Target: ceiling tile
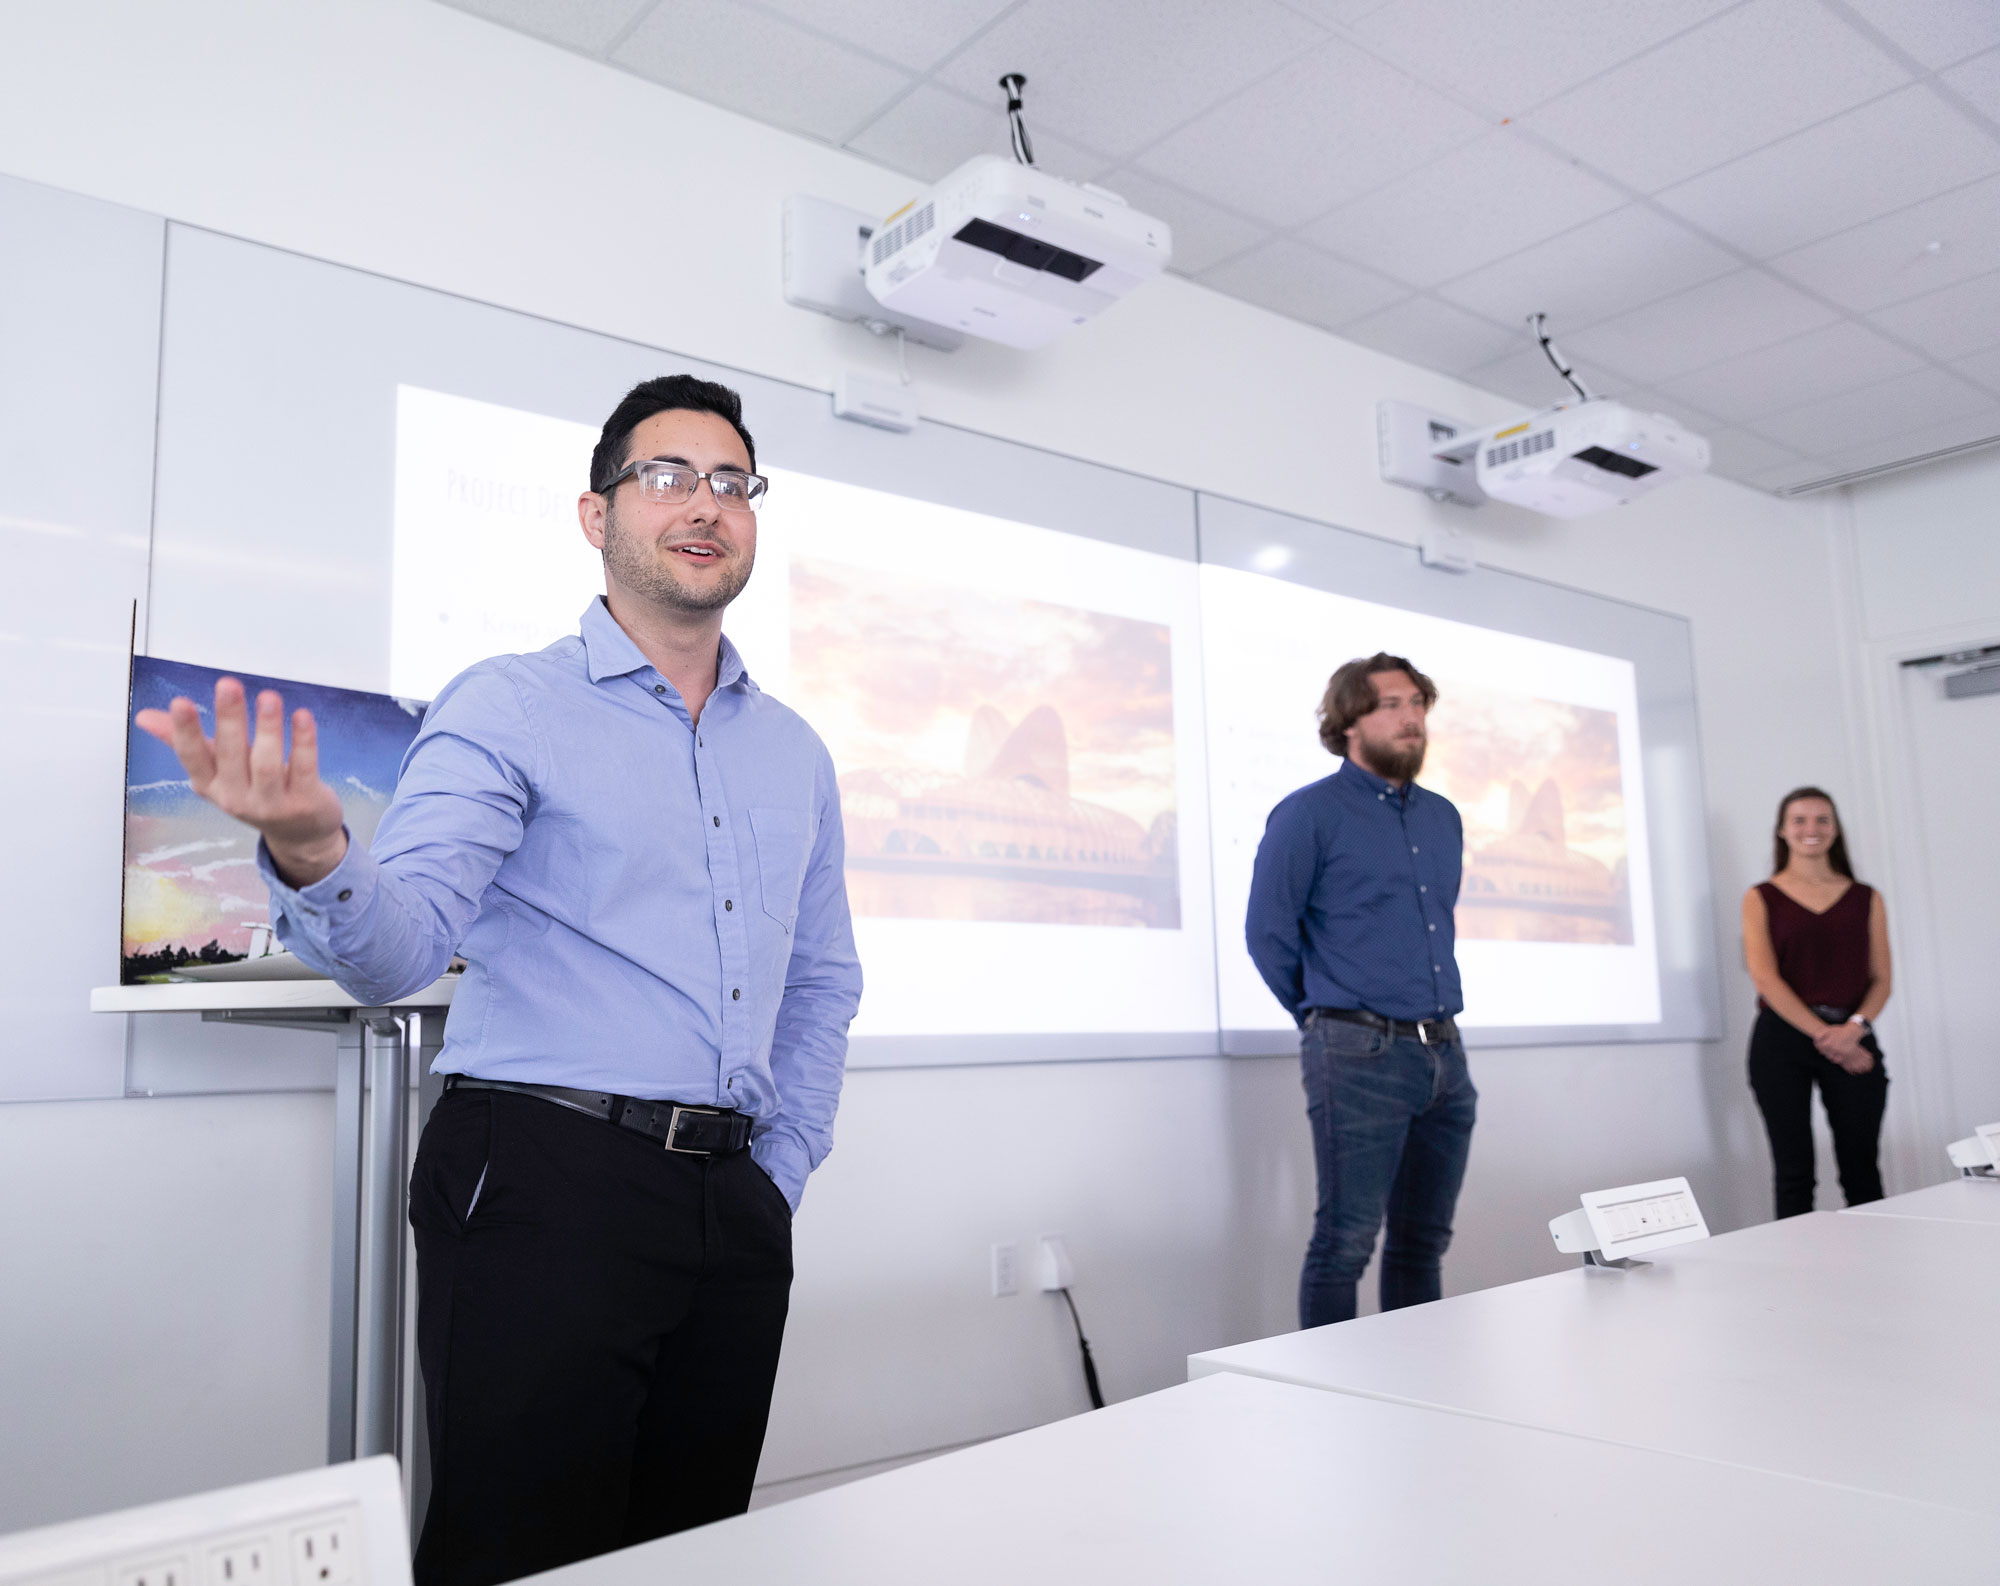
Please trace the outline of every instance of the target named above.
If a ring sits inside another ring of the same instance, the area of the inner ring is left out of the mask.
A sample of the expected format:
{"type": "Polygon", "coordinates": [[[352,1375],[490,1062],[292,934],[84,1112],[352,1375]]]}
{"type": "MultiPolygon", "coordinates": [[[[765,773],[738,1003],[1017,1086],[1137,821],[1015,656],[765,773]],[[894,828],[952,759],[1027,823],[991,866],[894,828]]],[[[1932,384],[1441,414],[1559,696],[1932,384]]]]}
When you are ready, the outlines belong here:
{"type": "Polygon", "coordinates": [[[1948,423],[1993,405],[1990,395],[1974,384],[1946,371],[1929,367],[1876,384],[1804,404],[1783,413],[1764,416],[1756,424],[1757,431],[1806,455],[1831,456],[1921,427],[1948,423]]]}
{"type": "Polygon", "coordinates": [[[1758,416],[1797,407],[1800,403],[1880,381],[1924,367],[1925,360],[1853,321],[1839,321],[1788,340],[1743,354],[1665,382],[1664,389],[1732,422],[1754,421],[1758,416]]]}
{"type": "Polygon", "coordinates": [[[1289,8],[1329,27],[1343,27],[1352,25],[1365,16],[1396,2],[1393,0],[1282,0],[1289,8]]]}
{"type": "Polygon", "coordinates": [[[1126,199],[1134,208],[1167,221],[1172,230],[1172,271],[1193,277],[1271,236],[1268,227],[1217,207],[1127,166],[1097,177],[1099,184],[1126,199]]]}
{"type": "Polygon", "coordinates": [[[909,82],[908,75],[730,0],[663,0],[613,53],[613,62],[649,79],[780,128],[838,142],[909,82]]]}
{"type": "Polygon", "coordinates": [[[1996,396],[2000,398],[2000,345],[1996,345],[1970,357],[1958,360],[1952,366],[1955,371],[1979,384],[1996,396]]]}
{"type": "Polygon", "coordinates": [[[1498,321],[1519,322],[1532,312],[1545,312],[1557,334],[1581,328],[1741,267],[1736,257],[1643,205],[1628,205],[1437,288],[1437,294],[1498,321]]]}
{"type": "Polygon", "coordinates": [[[1597,5],[1581,20],[1575,0],[1511,0],[1505,5],[1467,5],[1464,0],[1395,0],[1354,24],[1353,32],[1425,80],[1459,94],[1501,116],[1515,116],[1727,8],[1734,0],[1650,0],[1644,4],[1597,5]]]}
{"type": "Polygon", "coordinates": [[[1895,88],[1909,79],[1906,71],[1814,0],[1752,0],[1538,108],[1526,123],[1595,168],[1650,193],[1895,88]]]}
{"type": "Polygon", "coordinates": [[[1872,467],[1919,458],[1946,449],[1971,446],[2000,437],[2000,405],[1991,404],[1891,435],[1878,435],[1833,453],[1827,460],[1834,465],[1829,473],[1872,467]]]}
{"type": "Polygon", "coordinates": [[[1026,74],[1025,114],[1031,133],[1042,124],[1083,144],[1122,157],[1138,150],[1205,109],[1274,70],[1327,37],[1322,27],[1270,0],[1235,0],[1224,6],[1201,0],[1098,0],[1087,6],[1063,0],[1027,0],[941,70],[939,80],[976,98],[997,97],[996,79],[1006,71],[1026,74]]]}
{"type": "Polygon", "coordinates": [[[1426,297],[1412,297],[1340,327],[1342,337],[1432,370],[1453,373],[1484,365],[1514,348],[1518,334],[1457,307],[1426,297]]]}
{"type": "Polygon", "coordinates": [[[1805,460],[1796,453],[1748,430],[1724,429],[1705,433],[1711,448],[1711,471],[1721,477],[1739,480],[1788,465],[1796,465],[1805,460]]]}
{"type": "Polygon", "coordinates": [[[2000,141],[1977,127],[1926,84],[1918,84],[1876,100],[1658,194],[1658,203],[1760,259],[1839,231],[1984,176],[2000,173],[2000,141]]]}
{"type": "Polygon", "coordinates": [[[440,0],[444,4],[584,53],[600,55],[632,20],[653,4],[655,0],[440,0]]]}
{"type": "Polygon", "coordinates": [[[1330,330],[1405,296],[1406,288],[1289,238],[1279,238],[1203,273],[1202,283],[1246,301],[1330,330]]]}
{"type": "Polygon", "coordinates": [[[1869,317],[1872,323],[1948,362],[1972,351],[2000,345],[2000,272],[1975,278],[1874,312],[1869,317]]]}
{"type": "MultiPolygon", "coordinates": [[[[843,145],[851,151],[929,183],[938,180],[977,154],[1011,156],[1007,120],[1001,105],[981,105],[955,93],[924,83],[896,102],[843,145]]],[[[1047,132],[1030,129],[1037,165],[1066,180],[1094,180],[1110,164],[1103,156],[1084,151],[1047,132]]]]}
{"type": "MultiPolygon", "coordinates": [[[[1517,350],[1459,376],[1469,384],[1538,410],[1573,397],[1573,392],[1524,330],[1517,350]]],[[[1590,359],[1571,359],[1576,377],[1591,394],[1619,397],[1634,384],[1628,377],[1590,359]]]]}
{"type": "Polygon", "coordinates": [[[1214,200],[1281,225],[1294,225],[1397,177],[1489,130],[1487,122],[1346,43],[1333,42],[1207,112],[1139,157],[1141,167],[1214,200]]]}
{"type": "Polygon", "coordinates": [[[920,71],[930,68],[1009,5],[1012,0],[761,0],[762,5],[807,27],[920,71]]]}
{"type": "Polygon", "coordinates": [[[1770,268],[1850,308],[1868,310],[1910,298],[2000,268],[2000,178],[1992,178],[1943,194],[1771,260],[1770,268]]]}
{"type": "Polygon", "coordinates": [[[1647,383],[1662,382],[1752,348],[1766,346],[1835,319],[1835,312],[1758,270],[1743,270],[1707,283],[1576,334],[1563,343],[1569,351],[1600,358],[1647,383]]]}
{"type": "Polygon", "coordinates": [[[1742,477],[1740,482],[1776,493],[1786,487],[1812,483],[1836,471],[1834,467],[1823,460],[1809,459],[1797,462],[1782,463],[1742,477]]]}
{"type": "Polygon", "coordinates": [[[1846,0],[1852,11],[1926,66],[1936,70],[2000,43],[2000,7],[1991,0],[1846,0]]]}
{"type": "Polygon", "coordinates": [[[1991,120],[2000,123],[2000,48],[1988,52],[1940,74],[1940,81],[1963,96],[1991,120]]]}
{"type": "Polygon", "coordinates": [[[1431,286],[1529,246],[1618,207],[1621,195],[1600,180],[1502,130],[1493,132],[1414,173],[1337,210],[1306,229],[1303,235],[1328,249],[1418,286],[1431,286]]]}

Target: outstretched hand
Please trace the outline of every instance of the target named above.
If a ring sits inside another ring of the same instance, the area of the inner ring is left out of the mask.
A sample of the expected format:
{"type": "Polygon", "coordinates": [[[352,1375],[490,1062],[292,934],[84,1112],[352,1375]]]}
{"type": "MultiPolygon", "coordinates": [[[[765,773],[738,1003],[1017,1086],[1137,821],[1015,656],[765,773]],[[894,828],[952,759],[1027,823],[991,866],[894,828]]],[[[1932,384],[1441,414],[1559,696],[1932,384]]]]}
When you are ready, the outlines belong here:
{"type": "Polygon", "coordinates": [[[261,832],[282,877],[294,887],[308,886],[330,874],[346,854],[347,840],[339,797],[319,775],[316,726],[309,710],[299,709],[292,714],[292,750],[288,761],[284,749],[284,710],[281,695],[268,689],[259,694],[255,735],[251,735],[244,687],[236,678],[222,677],[215,687],[215,737],[205,735],[197,705],[185,698],[174,698],[167,710],[141,710],[134,723],[173,749],[197,794],[261,832]]]}

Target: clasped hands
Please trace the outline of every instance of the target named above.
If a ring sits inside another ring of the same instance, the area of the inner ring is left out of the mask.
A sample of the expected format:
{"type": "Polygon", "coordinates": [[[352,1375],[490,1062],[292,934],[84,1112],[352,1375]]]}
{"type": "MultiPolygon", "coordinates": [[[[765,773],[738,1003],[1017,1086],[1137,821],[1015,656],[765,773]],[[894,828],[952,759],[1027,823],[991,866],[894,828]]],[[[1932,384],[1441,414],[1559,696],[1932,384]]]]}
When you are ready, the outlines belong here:
{"type": "Polygon", "coordinates": [[[1874,1067],[1874,1057],[1863,1044],[1867,1033],[1861,1025],[1850,1023],[1828,1025],[1813,1036],[1814,1044],[1820,1054],[1852,1074],[1864,1074],[1874,1067]]]}
{"type": "Polygon", "coordinates": [[[257,699],[255,733],[251,734],[245,691],[238,679],[222,677],[215,686],[215,736],[211,740],[203,730],[199,708],[188,698],[175,698],[166,710],[141,710],[134,723],[173,749],[197,794],[260,832],[283,879],[293,887],[305,887],[330,875],[345,855],[348,841],[338,794],[319,776],[316,725],[308,709],[293,711],[291,755],[285,756],[283,700],[277,692],[265,689],[257,699]]]}

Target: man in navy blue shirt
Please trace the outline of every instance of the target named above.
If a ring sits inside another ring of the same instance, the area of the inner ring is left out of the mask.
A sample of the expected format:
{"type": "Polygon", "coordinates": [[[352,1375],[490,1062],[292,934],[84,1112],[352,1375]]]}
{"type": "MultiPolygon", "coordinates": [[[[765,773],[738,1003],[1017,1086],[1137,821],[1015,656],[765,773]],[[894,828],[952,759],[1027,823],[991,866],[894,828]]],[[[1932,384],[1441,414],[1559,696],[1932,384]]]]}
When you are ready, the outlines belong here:
{"type": "Polygon", "coordinates": [[[1477,1100],[1454,1017],[1462,1008],[1452,923],[1462,864],[1462,823],[1450,800],[1414,785],[1427,747],[1426,717],[1438,695],[1434,683],[1403,657],[1381,653],[1340,666],[1330,681],[1319,711],[1321,741],[1344,761],[1335,774],[1292,793],[1273,809],[1255,862],[1246,929],[1250,954],[1273,993],[1301,1026],[1303,1073],[1318,1174],[1317,1211],[1300,1284],[1300,1325],[1310,1328],[1354,1317],[1357,1286],[1387,1215],[1379,1294],[1383,1311],[1439,1298],[1443,1257],[1468,1154],[1477,1100]]]}

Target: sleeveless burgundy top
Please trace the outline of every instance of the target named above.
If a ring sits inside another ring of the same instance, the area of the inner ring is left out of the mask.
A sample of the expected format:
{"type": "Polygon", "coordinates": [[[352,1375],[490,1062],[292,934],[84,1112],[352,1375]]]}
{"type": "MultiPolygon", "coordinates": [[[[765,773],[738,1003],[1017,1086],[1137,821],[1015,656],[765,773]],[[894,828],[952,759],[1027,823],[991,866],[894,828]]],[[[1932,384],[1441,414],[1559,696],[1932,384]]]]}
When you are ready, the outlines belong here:
{"type": "Polygon", "coordinates": [[[1766,906],[1769,931],[1781,979],[1806,1003],[1854,1010],[1862,1001],[1870,981],[1870,920],[1873,893],[1870,887],[1856,882],[1824,913],[1815,914],[1768,881],[1757,886],[1766,906]]]}

